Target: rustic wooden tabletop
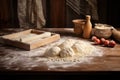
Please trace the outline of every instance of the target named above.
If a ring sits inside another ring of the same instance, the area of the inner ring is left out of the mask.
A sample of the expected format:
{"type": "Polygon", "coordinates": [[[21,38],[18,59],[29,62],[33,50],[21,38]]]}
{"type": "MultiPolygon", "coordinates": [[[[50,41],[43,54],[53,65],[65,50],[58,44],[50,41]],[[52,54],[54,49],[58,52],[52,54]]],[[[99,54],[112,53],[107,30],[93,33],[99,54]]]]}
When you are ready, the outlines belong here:
{"type": "MultiPolygon", "coordinates": [[[[25,51],[22,49],[21,49],[14,47],[2,44],[0,44],[0,71],[61,71],[59,72],[64,71],[77,71],[75,72],[80,71],[120,71],[120,45],[118,42],[114,48],[107,47],[103,47],[98,45],[93,45],[97,48],[100,49],[103,54],[102,56],[96,56],[91,58],[93,59],[89,62],[82,63],[70,64],[61,66],[62,64],[57,65],[57,67],[54,66],[54,64],[48,65],[43,63],[39,63],[42,65],[36,66],[29,66],[33,68],[30,68],[24,64],[21,66],[22,65],[18,65],[17,61],[20,62],[22,62],[18,60],[23,60],[27,57],[24,57],[27,54],[35,55],[35,53],[33,52],[38,51],[39,53],[38,49],[37,49],[30,51],[25,51]],[[20,53],[24,54],[23,58],[24,59],[18,59],[16,58],[21,58],[23,57],[15,57],[10,55],[10,54],[17,55],[19,56],[20,54],[20,53]],[[9,61],[10,59],[14,59],[13,60],[13,63],[12,60],[10,61],[9,61]],[[8,56],[10,57],[7,57],[8,56]]],[[[85,40],[80,37],[75,35],[72,28],[45,28],[41,30],[43,30],[57,33],[61,34],[61,38],[66,37],[72,37],[73,39],[77,37],[77,38],[81,40],[85,40]]],[[[24,29],[2,29],[4,30],[0,30],[1,37],[3,35],[12,33],[21,31],[24,29]]],[[[24,60],[33,61],[31,60],[26,59],[24,60]]],[[[29,62],[26,61],[22,61],[27,63],[29,62]]],[[[34,55],[33,59],[36,57],[34,55]]],[[[27,65],[33,64],[31,63],[27,65]]],[[[90,42],[89,40],[86,41],[90,42]]],[[[33,63],[35,63],[34,60],[33,63]]],[[[36,64],[38,64],[37,61],[36,64]]],[[[39,58],[38,56],[37,58],[39,58]]]]}

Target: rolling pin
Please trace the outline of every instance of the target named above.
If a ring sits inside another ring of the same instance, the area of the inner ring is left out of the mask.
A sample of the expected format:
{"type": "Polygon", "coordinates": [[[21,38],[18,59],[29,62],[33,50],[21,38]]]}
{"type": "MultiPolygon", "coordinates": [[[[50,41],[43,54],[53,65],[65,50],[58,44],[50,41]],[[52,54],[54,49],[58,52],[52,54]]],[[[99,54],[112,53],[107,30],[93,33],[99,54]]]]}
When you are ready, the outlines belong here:
{"type": "Polygon", "coordinates": [[[49,32],[44,32],[44,33],[37,35],[32,36],[25,38],[20,38],[21,43],[22,42],[25,42],[33,40],[40,38],[42,39],[43,38],[52,36],[51,35],[51,33],[49,32]]]}

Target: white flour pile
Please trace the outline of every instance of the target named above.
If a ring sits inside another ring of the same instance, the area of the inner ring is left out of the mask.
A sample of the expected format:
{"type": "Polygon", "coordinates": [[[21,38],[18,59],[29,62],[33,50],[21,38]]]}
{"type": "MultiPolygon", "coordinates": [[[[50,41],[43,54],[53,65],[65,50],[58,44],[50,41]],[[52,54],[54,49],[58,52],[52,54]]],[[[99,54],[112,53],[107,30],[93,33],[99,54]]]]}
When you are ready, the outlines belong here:
{"type": "MultiPolygon", "coordinates": [[[[26,69],[30,70],[35,67],[43,67],[41,66],[46,65],[48,68],[48,70],[59,67],[65,68],[73,66],[77,64],[79,64],[85,62],[89,63],[91,59],[95,56],[102,56],[103,54],[100,49],[97,48],[91,45],[89,42],[85,41],[79,40],[79,38],[74,38],[75,41],[80,41],[84,44],[82,45],[87,45],[89,48],[89,46],[93,48],[86,49],[79,47],[88,53],[87,55],[80,54],[80,55],[76,53],[77,54],[71,57],[61,57],[57,56],[53,57],[44,57],[44,55],[46,52],[46,50],[48,50],[53,47],[56,46],[58,46],[66,40],[71,39],[73,39],[73,37],[62,37],[59,41],[52,43],[47,46],[45,46],[29,51],[20,50],[20,49],[13,47],[15,48],[9,48],[11,47],[7,48],[2,46],[0,46],[0,52],[4,53],[5,54],[7,55],[0,54],[1,55],[3,56],[0,56],[0,63],[3,65],[0,67],[5,67],[7,69],[13,69],[17,70],[21,69],[26,70],[26,69]],[[90,57],[87,56],[92,56],[90,57]]],[[[74,48],[76,49],[77,48],[73,47],[74,48]]],[[[76,46],[78,46],[77,44],[76,46]]],[[[63,48],[63,45],[62,46],[63,48]]]]}

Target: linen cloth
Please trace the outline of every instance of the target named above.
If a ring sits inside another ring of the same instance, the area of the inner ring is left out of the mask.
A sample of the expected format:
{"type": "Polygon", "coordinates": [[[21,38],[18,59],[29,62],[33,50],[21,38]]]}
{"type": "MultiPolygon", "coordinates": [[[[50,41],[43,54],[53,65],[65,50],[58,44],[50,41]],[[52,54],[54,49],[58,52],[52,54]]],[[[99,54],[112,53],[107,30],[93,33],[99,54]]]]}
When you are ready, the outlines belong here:
{"type": "Polygon", "coordinates": [[[18,0],[18,10],[17,8],[18,12],[18,18],[20,27],[26,28],[31,27],[42,28],[45,24],[46,23],[43,12],[42,0],[18,0]]]}

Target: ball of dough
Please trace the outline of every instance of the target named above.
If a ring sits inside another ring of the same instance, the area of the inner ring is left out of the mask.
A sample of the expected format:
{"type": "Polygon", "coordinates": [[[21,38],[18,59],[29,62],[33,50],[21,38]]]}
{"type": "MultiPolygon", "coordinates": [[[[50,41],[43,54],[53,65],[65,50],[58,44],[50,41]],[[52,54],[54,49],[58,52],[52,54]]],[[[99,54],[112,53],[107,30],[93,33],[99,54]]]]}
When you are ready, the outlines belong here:
{"type": "Polygon", "coordinates": [[[56,46],[51,48],[45,52],[44,56],[49,57],[54,57],[59,55],[59,52],[62,50],[58,47],[56,46]]]}
{"type": "Polygon", "coordinates": [[[68,39],[66,40],[61,44],[58,46],[62,49],[67,48],[70,48],[75,42],[76,41],[72,39],[68,39]]]}
{"type": "Polygon", "coordinates": [[[81,56],[85,56],[90,54],[91,52],[92,54],[93,48],[94,50],[93,46],[85,42],[79,42],[81,41],[77,42],[72,46],[72,48],[76,54],[80,55],[81,56]]]}
{"type": "Polygon", "coordinates": [[[65,57],[71,57],[75,55],[75,54],[72,48],[65,48],[61,50],[60,53],[60,57],[64,58],[65,57]]]}
{"type": "Polygon", "coordinates": [[[85,46],[79,43],[75,43],[72,47],[72,49],[73,49],[75,53],[79,54],[80,52],[80,54],[83,53],[84,53],[85,46]]]}

